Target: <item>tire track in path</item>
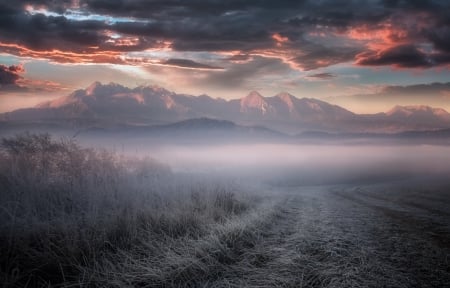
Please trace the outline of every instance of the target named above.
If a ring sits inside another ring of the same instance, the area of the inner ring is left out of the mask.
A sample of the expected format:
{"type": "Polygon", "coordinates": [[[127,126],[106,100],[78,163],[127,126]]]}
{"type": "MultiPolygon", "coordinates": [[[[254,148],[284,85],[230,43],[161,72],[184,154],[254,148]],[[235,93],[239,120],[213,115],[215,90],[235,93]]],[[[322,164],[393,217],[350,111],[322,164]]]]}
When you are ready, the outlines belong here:
{"type": "Polygon", "coordinates": [[[228,267],[221,278],[213,283],[208,283],[207,287],[445,287],[450,281],[449,250],[435,243],[420,233],[419,226],[405,224],[385,212],[386,207],[376,208],[370,207],[371,198],[355,198],[352,192],[353,187],[319,187],[278,188],[278,194],[286,199],[265,230],[261,232],[257,242],[253,247],[242,253],[237,261],[228,267]]]}

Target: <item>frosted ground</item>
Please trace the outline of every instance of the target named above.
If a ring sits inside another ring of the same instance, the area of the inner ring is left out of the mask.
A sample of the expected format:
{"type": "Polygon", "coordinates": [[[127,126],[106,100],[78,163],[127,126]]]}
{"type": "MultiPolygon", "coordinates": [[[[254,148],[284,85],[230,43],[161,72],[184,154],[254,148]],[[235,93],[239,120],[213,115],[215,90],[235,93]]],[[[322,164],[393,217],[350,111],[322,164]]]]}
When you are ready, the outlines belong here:
{"type": "Polygon", "coordinates": [[[411,145],[351,145],[347,146],[313,145],[260,145],[125,147],[124,155],[106,150],[85,148],[88,144],[53,138],[47,135],[22,135],[2,141],[0,169],[1,236],[0,279],[4,287],[321,287],[441,287],[450,282],[450,187],[448,179],[449,148],[445,146],[411,145]]]}

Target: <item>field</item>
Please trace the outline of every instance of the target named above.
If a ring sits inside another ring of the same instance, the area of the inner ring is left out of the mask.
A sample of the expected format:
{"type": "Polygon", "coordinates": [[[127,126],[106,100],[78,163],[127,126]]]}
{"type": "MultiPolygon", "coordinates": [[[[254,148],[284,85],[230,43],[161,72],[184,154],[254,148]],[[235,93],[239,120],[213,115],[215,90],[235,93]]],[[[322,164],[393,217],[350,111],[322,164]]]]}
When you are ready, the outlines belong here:
{"type": "MultiPolygon", "coordinates": [[[[6,287],[445,287],[450,281],[450,184],[439,176],[415,177],[401,172],[399,179],[381,177],[379,170],[371,174],[364,170],[365,181],[348,181],[325,174],[336,183],[320,180],[300,183],[294,179],[305,179],[313,174],[296,175],[297,169],[287,177],[263,181],[250,174],[195,173],[173,168],[151,158],[123,155],[100,149],[87,149],[70,139],[58,140],[46,134],[24,134],[2,140],[0,168],[0,282],[6,287]],[[376,175],[375,181],[366,181],[376,175]]],[[[266,170],[262,177],[268,178],[266,170]]]]}

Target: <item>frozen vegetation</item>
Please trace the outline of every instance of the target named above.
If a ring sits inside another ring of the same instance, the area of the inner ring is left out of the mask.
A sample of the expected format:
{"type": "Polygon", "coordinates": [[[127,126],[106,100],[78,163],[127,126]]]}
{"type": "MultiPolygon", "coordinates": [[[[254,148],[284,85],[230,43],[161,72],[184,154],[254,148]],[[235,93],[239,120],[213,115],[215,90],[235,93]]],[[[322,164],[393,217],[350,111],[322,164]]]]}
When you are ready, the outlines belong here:
{"type": "Polygon", "coordinates": [[[247,245],[254,235],[250,235],[263,213],[255,210],[260,198],[243,193],[231,182],[203,179],[189,175],[175,175],[167,166],[149,159],[136,159],[124,158],[106,151],[86,149],[69,140],[55,141],[47,134],[33,135],[25,134],[2,140],[0,183],[1,265],[1,282],[6,286],[46,286],[50,285],[113,286],[144,286],[185,285],[199,281],[204,277],[218,277],[226,263],[232,260],[240,245],[247,245]]]}
{"type": "MultiPolygon", "coordinates": [[[[237,173],[188,173],[185,168],[177,170],[151,158],[125,156],[105,150],[84,148],[71,139],[56,140],[47,134],[22,134],[1,140],[0,160],[0,281],[4,287],[443,287],[450,282],[450,192],[448,183],[439,176],[410,174],[424,172],[417,167],[399,172],[398,180],[388,177],[379,170],[384,167],[389,175],[397,175],[391,166],[388,170],[381,161],[368,170],[359,165],[344,168],[345,154],[332,164],[296,168],[291,162],[284,171],[279,163],[270,171],[250,153],[242,171],[252,170],[252,174],[239,173],[237,160],[226,157],[231,170],[237,173]],[[271,185],[260,183],[265,178],[271,185]],[[365,181],[355,181],[363,176],[365,181]]],[[[439,172],[445,172],[446,157],[441,158],[439,172]]],[[[353,155],[363,155],[362,150],[353,150],[353,155]]],[[[291,161],[302,161],[292,153],[291,161]]],[[[334,157],[328,152],[320,156],[334,157]]],[[[246,154],[241,150],[241,162],[246,154]]]]}

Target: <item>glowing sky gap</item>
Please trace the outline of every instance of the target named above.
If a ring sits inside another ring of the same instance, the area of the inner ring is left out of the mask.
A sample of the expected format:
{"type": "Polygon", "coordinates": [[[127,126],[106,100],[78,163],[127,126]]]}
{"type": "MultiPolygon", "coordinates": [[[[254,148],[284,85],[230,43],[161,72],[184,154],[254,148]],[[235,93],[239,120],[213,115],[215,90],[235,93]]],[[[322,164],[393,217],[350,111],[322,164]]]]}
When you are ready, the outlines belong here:
{"type": "Polygon", "coordinates": [[[129,17],[115,17],[107,15],[91,14],[87,11],[78,10],[74,9],[67,9],[65,13],[59,13],[47,10],[43,8],[36,8],[30,5],[25,7],[26,11],[32,15],[42,14],[46,16],[59,17],[64,17],[70,20],[78,21],[82,21],[91,20],[103,22],[109,25],[117,23],[125,23],[129,22],[140,23],[151,23],[151,20],[145,19],[140,19],[129,17]]]}

